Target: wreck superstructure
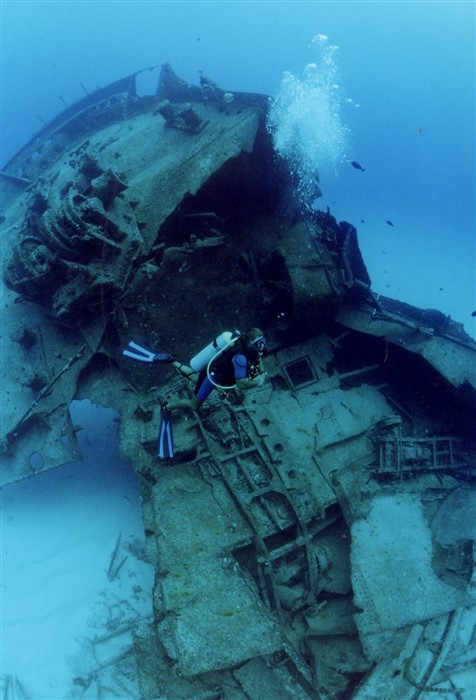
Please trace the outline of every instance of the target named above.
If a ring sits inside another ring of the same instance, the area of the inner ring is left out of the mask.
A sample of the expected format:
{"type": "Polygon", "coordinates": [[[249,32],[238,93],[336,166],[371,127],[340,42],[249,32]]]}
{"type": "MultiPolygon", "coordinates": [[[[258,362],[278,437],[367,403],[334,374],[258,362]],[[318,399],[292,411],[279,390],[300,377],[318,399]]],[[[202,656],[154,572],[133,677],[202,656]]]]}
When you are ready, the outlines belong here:
{"type": "MultiPolygon", "coordinates": [[[[137,676],[128,685],[130,697],[207,698],[423,698],[435,690],[458,699],[469,689],[476,656],[474,580],[476,345],[459,326],[436,310],[422,310],[373,294],[353,225],[336,221],[329,211],[300,216],[290,197],[293,179],[273,150],[265,122],[268,98],[224,91],[202,75],[201,86],[190,86],[163,66],[155,95],[137,96],[135,74],[83,99],[54,120],[6,166],[2,174],[4,247],[2,479],[5,484],[75,459],[79,451],[67,407],[73,399],[86,398],[119,411],[121,453],[132,461],[140,483],[147,554],[156,569],[152,624],[138,626],[127,659],[118,660],[113,673],[124,682],[133,664],[137,676]],[[165,346],[185,361],[223,329],[263,326],[271,346],[265,359],[268,382],[246,395],[213,396],[202,411],[174,424],[177,454],[173,466],[158,462],[155,454],[161,399],[188,394],[190,387],[168,367],[142,365],[122,357],[122,349],[131,339],[153,348],[165,346]]],[[[111,686],[110,669],[99,669],[80,683],[85,696],[111,686]]]]}

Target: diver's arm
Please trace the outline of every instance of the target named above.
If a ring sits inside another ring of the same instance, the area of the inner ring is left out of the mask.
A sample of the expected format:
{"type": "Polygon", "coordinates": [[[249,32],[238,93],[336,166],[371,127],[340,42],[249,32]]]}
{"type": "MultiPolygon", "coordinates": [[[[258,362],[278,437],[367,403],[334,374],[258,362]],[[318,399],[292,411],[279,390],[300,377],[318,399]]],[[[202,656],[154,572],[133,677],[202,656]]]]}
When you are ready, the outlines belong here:
{"type": "Polygon", "coordinates": [[[243,390],[247,390],[258,387],[263,385],[266,380],[266,372],[264,372],[253,378],[237,380],[236,384],[236,388],[243,390]]]}
{"type": "Polygon", "coordinates": [[[262,363],[261,360],[257,368],[258,372],[256,376],[236,380],[236,387],[241,390],[242,389],[246,390],[258,387],[263,385],[266,380],[266,376],[267,374],[262,363]]]}

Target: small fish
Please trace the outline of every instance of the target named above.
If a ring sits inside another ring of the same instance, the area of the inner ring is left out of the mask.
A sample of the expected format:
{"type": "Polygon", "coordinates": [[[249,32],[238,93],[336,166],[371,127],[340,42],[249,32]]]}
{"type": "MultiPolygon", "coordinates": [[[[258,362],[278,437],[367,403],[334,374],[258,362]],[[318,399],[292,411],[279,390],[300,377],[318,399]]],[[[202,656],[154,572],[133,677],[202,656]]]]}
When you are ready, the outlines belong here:
{"type": "Polygon", "coordinates": [[[386,221],[387,225],[388,225],[392,227],[394,227],[394,223],[393,225],[392,221],[388,220],[386,221]]]}
{"type": "Polygon", "coordinates": [[[416,133],[419,134],[421,134],[423,130],[421,127],[417,127],[416,129],[416,133]]]}
{"type": "Polygon", "coordinates": [[[363,172],[365,171],[365,167],[364,169],[358,162],[354,161],[353,160],[350,164],[356,169],[357,169],[363,172]]]}

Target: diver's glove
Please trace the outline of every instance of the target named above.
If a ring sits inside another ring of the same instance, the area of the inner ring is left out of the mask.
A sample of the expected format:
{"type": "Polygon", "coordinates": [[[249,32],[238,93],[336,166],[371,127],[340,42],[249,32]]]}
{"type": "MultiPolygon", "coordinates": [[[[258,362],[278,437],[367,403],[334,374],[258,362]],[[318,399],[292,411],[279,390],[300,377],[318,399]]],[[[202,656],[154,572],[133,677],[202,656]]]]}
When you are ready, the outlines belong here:
{"type": "Polygon", "coordinates": [[[254,378],[257,380],[256,383],[257,386],[262,386],[265,382],[267,373],[265,372],[263,372],[259,374],[254,378]]]}
{"type": "Polygon", "coordinates": [[[154,355],[152,361],[154,363],[172,363],[175,359],[173,355],[167,352],[159,352],[154,355]]]}

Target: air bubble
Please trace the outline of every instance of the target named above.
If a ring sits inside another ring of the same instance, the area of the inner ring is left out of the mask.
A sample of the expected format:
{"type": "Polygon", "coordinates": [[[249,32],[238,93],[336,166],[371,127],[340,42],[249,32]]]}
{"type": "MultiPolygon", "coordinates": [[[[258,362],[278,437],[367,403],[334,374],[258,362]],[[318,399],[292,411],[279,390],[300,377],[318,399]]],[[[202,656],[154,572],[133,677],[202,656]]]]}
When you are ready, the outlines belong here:
{"type": "Polygon", "coordinates": [[[320,194],[318,183],[323,176],[336,176],[340,165],[348,161],[347,151],[350,131],[343,121],[341,108],[343,99],[338,75],[336,46],[327,46],[325,35],[318,35],[314,37],[312,50],[317,53],[316,60],[308,63],[301,76],[297,76],[288,71],[284,72],[278,96],[272,100],[268,116],[267,129],[272,136],[275,149],[279,155],[287,161],[289,169],[295,180],[295,186],[304,209],[309,209],[320,194]]]}

